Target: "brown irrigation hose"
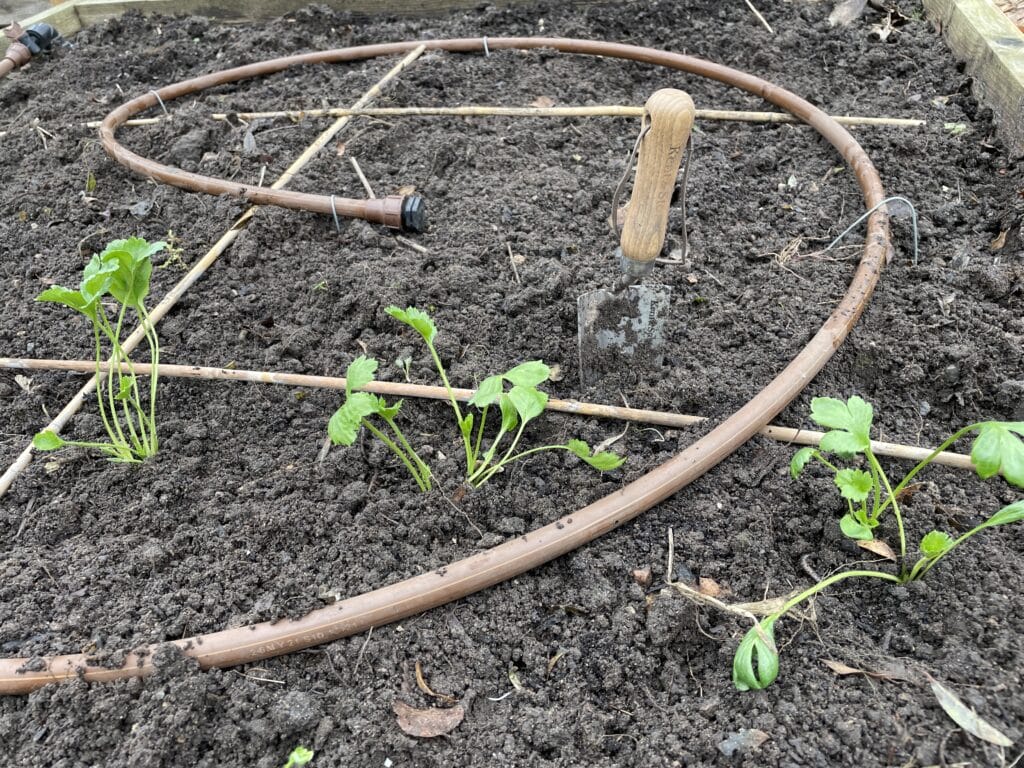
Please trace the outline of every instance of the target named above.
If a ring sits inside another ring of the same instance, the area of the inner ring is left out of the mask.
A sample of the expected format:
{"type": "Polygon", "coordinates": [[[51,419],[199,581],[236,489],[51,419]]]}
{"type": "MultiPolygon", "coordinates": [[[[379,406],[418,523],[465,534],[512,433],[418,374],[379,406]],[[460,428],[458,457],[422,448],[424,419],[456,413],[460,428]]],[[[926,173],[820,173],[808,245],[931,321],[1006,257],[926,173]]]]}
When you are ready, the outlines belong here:
{"type": "MultiPolygon", "coordinates": [[[[105,150],[118,162],[135,172],[173,186],[209,194],[240,197],[256,205],[268,205],[348,218],[359,218],[394,229],[415,232],[422,232],[426,224],[423,200],[419,195],[389,195],[382,198],[356,199],[326,195],[319,195],[238,183],[188,172],[137,155],[118,143],[115,137],[116,130],[133,115],[147,108],[224,83],[268,74],[279,70],[265,66],[283,60],[277,59],[195,78],[154,91],[126,103],[114,110],[101,122],[99,130],[105,150]]],[[[356,105],[356,109],[364,107],[380,94],[379,82],[356,105]]],[[[406,57],[387,74],[386,81],[400,72],[416,57],[406,57]]]]}
{"type": "MultiPolygon", "coordinates": [[[[345,378],[328,376],[174,364],[158,364],[157,375],[163,377],[275,384],[287,386],[320,388],[344,391],[347,385],[345,378]]],[[[708,417],[563,399],[549,398],[545,407],[549,411],[580,416],[609,419],[681,429],[705,422],[708,417]]],[[[407,382],[372,381],[360,390],[392,397],[411,397],[445,401],[452,397],[461,402],[468,402],[477,390],[454,387],[450,392],[445,387],[414,384],[407,382]]],[[[932,463],[974,471],[970,456],[945,450],[933,456],[933,449],[883,441],[871,440],[871,449],[875,455],[919,461],[932,457],[932,463]]],[[[93,374],[96,366],[94,361],[0,357],[0,369],[62,371],[93,374]]],[[[825,433],[813,430],[793,428],[769,424],[759,429],[759,434],[783,443],[818,446],[825,433]]],[[[144,376],[151,372],[151,366],[122,364],[122,370],[144,376]]],[[[109,370],[110,363],[100,363],[101,371],[109,370]]]]}
{"type": "MultiPolygon", "coordinates": [[[[175,641],[175,645],[203,667],[238,665],[324,643],[381,626],[465,596],[518,575],[570,551],[627,522],[696,479],[729,456],[793,400],[828,361],[861,315],[891,251],[887,214],[877,209],[868,219],[865,251],[843,300],[803,350],[766,387],[727,420],[672,459],[606,497],[531,532],[454,563],[314,611],[299,620],[282,619],[175,641]]],[[[827,139],[853,169],[869,209],[879,205],[885,197],[881,181],[866,153],[847,131],[810,103],[755,76],[692,57],[630,45],[570,39],[522,38],[427,40],[427,48],[461,52],[483,52],[486,44],[490,50],[552,48],[565,52],[633,60],[697,74],[745,89],[796,115],[827,139]]],[[[0,693],[23,693],[72,676],[95,682],[152,674],[154,645],[144,652],[129,653],[121,667],[112,669],[90,664],[87,654],[0,661],[0,693]]],[[[420,43],[416,41],[357,47],[291,57],[209,76],[215,84],[267,73],[304,63],[346,61],[406,52],[420,43]]]]}

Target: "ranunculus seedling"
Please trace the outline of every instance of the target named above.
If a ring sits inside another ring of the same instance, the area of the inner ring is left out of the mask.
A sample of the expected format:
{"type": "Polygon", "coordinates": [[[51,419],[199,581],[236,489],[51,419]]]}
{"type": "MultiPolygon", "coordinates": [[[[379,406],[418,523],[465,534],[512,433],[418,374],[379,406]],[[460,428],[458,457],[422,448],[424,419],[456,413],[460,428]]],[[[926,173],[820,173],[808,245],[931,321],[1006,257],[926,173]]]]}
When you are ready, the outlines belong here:
{"type": "Polygon", "coordinates": [[[919,472],[960,438],[976,432],[970,457],[980,477],[985,480],[999,473],[1012,485],[1024,488],[1024,422],[983,422],[972,424],[956,432],[916,466],[894,488],[872,451],[870,436],[873,414],[872,405],[855,395],[844,402],[833,398],[814,398],[810,418],[828,430],[818,446],[801,448],[792,458],[790,469],[793,478],[798,477],[812,461],[818,462],[834,474],[834,481],[848,508],[839,522],[840,530],[851,539],[872,540],[884,514],[891,507],[899,538],[897,574],[874,570],[846,570],[833,574],[785,602],[780,610],[763,619],[746,633],[734,657],[733,682],[739,690],[762,689],[773,682],[778,672],[778,651],[772,634],[775,622],[800,603],[835,583],[850,578],[872,578],[902,584],[919,579],[964,541],[984,529],[1024,521],[1024,499],[1004,507],[980,524],[956,538],[943,531],[933,530],[923,536],[919,545],[920,556],[908,570],[906,539],[899,499],[902,492],[919,472]],[[861,456],[868,469],[839,467],[824,457],[828,452],[848,461],[861,456]]]}
{"type": "Polygon", "coordinates": [[[437,333],[436,325],[427,313],[414,307],[403,309],[390,305],[386,310],[389,315],[417,331],[425,342],[449,397],[463,443],[466,460],[467,481],[476,488],[481,486],[511,463],[530,455],[549,450],[567,450],[601,471],[615,469],[625,460],[611,452],[604,451],[594,454],[586,443],[580,440],[571,440],[565,444],[547,445],[517,452],[517,448],[528,423],[542,414],[547,407],[548,395],[537,388],[550,378],[550,368],[539,360],[524,362],[503,373],[487,377],[481,383],[469,403],[480,411],[478,420],[472,412],[464,413],[456,398],[434,343],[437,333]],[[496,405],[501,417],[497,432],[485,447],[485,429],[490,411],[496,405]],[[503,446],[506,436],[510,442],[503,446]]]}
{"type": "Polygon", "coordinates": [[[140,237],[111,241],[102,252],[93,256],[85,267],[78,291],[55,285],[40,294],[36,301],[62,304],[86,316],[92,324],[95,351],[97,396],[100,415],[110,442],[66,441],[49,429],[34,436],[33,445],[39,450],[53,450],[67,445],[97,449],[114,462],[138,462],[156,453],[158,442],[155,413],[159,357],[159,341],[144,302],[149,290],[153,255],[166,247],[164,242],[150,243],[140,237]],[[150,350],[150,384],[148,398],[142,395],[128,356],[122,345],[122,334],[128,309],[136,313],[150,350]],[[104,339],[110,345],[109,369],[104,377],[100,367],[104,339]],[[118,304],[113,323],[101,300],[109,294],[118,304]],[[129,370],[121,370],[126,363],[129,370]]]}
{"type": "Polygon", "coordinates": [[[330,419],[328,425],[328,433],[332,443],[348,446],[355,442],[360,429],[364,428],[380,440],[402,461],[414,478],[421,491],[426,492],[431,489],[431,472],[408,442],[394,420],[403,404],[401,400],[389,406],[383,398],[370,393],[357,391],[373,381],[378,361],[360,355],[348,367],[346,373],[346,400],[330,419]],[[398,442],[379,429],[368,419],[375,415],[389,427],[398,442]]]}

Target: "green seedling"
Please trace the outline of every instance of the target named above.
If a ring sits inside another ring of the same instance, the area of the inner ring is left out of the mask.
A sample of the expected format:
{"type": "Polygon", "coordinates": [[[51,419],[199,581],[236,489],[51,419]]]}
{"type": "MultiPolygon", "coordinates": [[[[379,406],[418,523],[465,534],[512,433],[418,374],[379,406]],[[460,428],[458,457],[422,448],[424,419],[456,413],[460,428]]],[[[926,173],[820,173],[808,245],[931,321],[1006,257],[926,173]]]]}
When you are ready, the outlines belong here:
{"type": "Polygon", "coordinates": [[[411,446],[394,420],[402,405],[401,399],[389,407],[383,398],[370,393],[358,391],[373,381],[378,361],[361,355],[348,366],[346,373],[346,400],[328,422],[328,433],[332,443],[348,446],[353,444],[361,428],[365,429],[383,442],[404,464],[412,475],[421,491],[426,492],[431,489],[431,471],[411,446]],[[398,443],[368,420],[375,415],[388,426],[398,443]]]}
{"type": "Polygon", "coordinates": [[[838,523],[842,533],[855,540],[872,540],[885,515],[891,509],[899,540],[896,573],[865,569],[839,571],[787,600],[778,611],[762,619],[746,633],[734,657],[733,684],[742,691],[763,689],[774,681],[779,671],[779,652],[774,640],[774,624],[797,605],[830,586],[849,578],[874,578],[900,585],[919,579],[964,541],[983,530],[1024,520],[1024,498],[1004,507],[983,522],[956,538],[941,530],[932,530],[921,538],[917,560],[908,568],[905,528],[899,501],[901,494],[911,481],[943,451],[968,434],[975,434],[970,458],[980,478],[987,479],[1000,473],[1012,485],[1024,488],[1024,422],[978,422],[957,431],[917,465],[894,487],[872,451],[870,437],[873,415],[872,405],[855,395],[845,402],[831,398],[816,398],[812,401],[811,419],[828,430],[817,447],[802,447],[793,457],[790,468],[792,477],[797,478],[813,460],[834,474],[834,481],[848,509],[838,523]],[[843,460],[860,459],[868,468],[841,468],[823,455],[833,454],[843,460]]]}
{"type": "Polygon", "coordinates": [[[166,247],[164,242],[149,243],[140,237],[110,242],[102,253],[95,254],[85,267],[79,289],[73,290],[55,285],[40,294],[36,300],[61,304],[83,314],[92,323],[95,353],[95,370],[99,412],[110,442],[67,441],[49,429],[34,435],[33,446],[40,450],[53,450],[66,446],[77,446],[99,450],[111,461],[137,463],[155,454],[158,449],[156,418],[157,369],[159,364],[159,341],[145,304],[145,299],[149,292],[153,255],[166,247]],[[130,360],[122,345],[122,333],[129,309],[136,314],[150,350],[150,377],[148,398],[142,394],[130,360]],[[103,340],[110,345],[109,368],[105,375],[101,370],[103,340]],[[113,323],[102,301],[107,295],[117,302],[113,323]]]}
{"type": "Polygon", "coordinates": [[[479,421],[472,411],[463,412],[455,395],[434,343],[437,333],[436,325],[427,313],[411,306],[404,310],[392,305],[385,310],[392,317],[416,330],[425,342],[437,369],[454,413],[465,451],[467,481],[477,489],[511,463],[530,455],[549,450],[567,450],[601,471],[616,469],[625,460],[612,452],[594,452],[582,440],[570,440],[565,444],[547,445],[516,453],[527,424],[544,412],[549,397],[537,387],[549,379],[550,369],[542,361],[527,361],[504,373],[485,378],[469,403],[480,411],[479,421]],[[486,448],[484,442],[486,421],[490,408],[497,406],[501,419],[499,429],[486,448]],[[502,442],[511,435],[510,442],[504,450],[500,450],[502,442]],[[507,383],[511,389],[504,390],[507,383]]]}
{"type": "Polygon", "coordinates": [[[289,755],[288,759],[282,768],[297,768],[306,765],[311,762],[315,754],[314,751],[308,749],[302,746],[296,746],[289,755]]]}

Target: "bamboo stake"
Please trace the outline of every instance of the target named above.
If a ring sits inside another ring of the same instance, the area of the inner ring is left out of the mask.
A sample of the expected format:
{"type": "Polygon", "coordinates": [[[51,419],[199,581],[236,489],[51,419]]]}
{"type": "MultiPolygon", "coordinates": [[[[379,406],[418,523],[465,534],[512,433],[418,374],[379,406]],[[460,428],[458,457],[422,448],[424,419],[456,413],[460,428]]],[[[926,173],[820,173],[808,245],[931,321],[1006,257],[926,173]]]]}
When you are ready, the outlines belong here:
{"type": "MultiPolygon", "coordinates": [[[[339,390],[345,390],[346,379],[338,377],[168,364],[159,364],[158,375],[162,377],[236,381],[339,390]]],[[[547,410],[590,417],[615,419],[675,428],[684,428],[707,421],[706,417],[592,403],[573,400],[548,399],[547,410]]],[[[373,381],[365,387],[364,391],[386,396],[447,400],[449,395],[445,388],[400,382],[373,381]]],[[[37,370],[55,370],[88,373],[95,371],[95,362],[17,358],[0,358],[0,369],[37,370]]],[[[760,430],[761,434],[777,441],[802,445],[819,445],[824,432],[769,425],[760,430]]],[[[920,462],[932,453],[932,449],[881,441],[871,441],[871,447],[874,454],[920,462]]],[[[969,456],[951,452],[942,452],[935,457],[934,463],[964,469],[973,469],[969,456]]],[[[468,402],[476,392],[471,389],[453,389],[454,397],[461,402],[468,402]]],[[[134,371],[136,375],[149,375],[150,367],[141,363],[134,371]]],[[[101,371],[109,370],[109,363],[101,363],[101,371]]],[[[125,363],[121,371],[128,372],[133,368],[125,363]]]]}
{"type": "MultiPolygon", "coordinates": [[[[150,313],[150,318],[154,326],[163,318],[184,294],[237,238],[260,206],[251,206],[240,216],[199,262],[173,287],[150,313]]],[[[314,155],[317,151],[325,145],[351,120],[347,117],[341,117],[319,136],[283,173],[271,187],[276,189],[285,186],[314,155]]],[[[44,428],[59,433],[82,406],[85,399],[96,387],[96,378],[92,377],[50,423],[44,428]]],[[[425,47],[421,45],[409,53],[355,103],[355,108],[363,107],[379,95],[383,86],[396,77],[423,53],[425,47]]],[[[6,494],[13,482],[30,463],[33,451],[31,442],[0,477],[0,497],[6,494]]],[[[140,326],[126,339],[122,346],[126,354],[130,354],[144,337],[144,329],[140,326]]]]}
{"type": "MultiPolygon", "coordinates": [[[[487,106],[355,108],[347,109],[343,108],[225,113],[212,113],[211,119],[222,121],[236,118],[247,121],[259,119],[290,119],[296,121],[311,117],[379,117],[418,116],[459,116],[468,117],[491,116],[520,117],[643,117],[643,107],[607,105],[606,106],[554,107],[550,108],[487,106]]],[[[802,123],[794,115],[783,112],[744,111],[730,110],[696,109],[695,116],[699,119],[715,121],[764,122],[773,123],[802,123]]],[[[844,125],[867,126],[919,127],[927,124],[925,120],[901,118],[857,116],[835,116],[834,120],[844,125]]],[[[124,124],[130,126],[152,125],[171,118],[154,117],[127,120],[124,124]]],[[[101,121],[89,121],[86,127],[99,127],[101,121]]]]}

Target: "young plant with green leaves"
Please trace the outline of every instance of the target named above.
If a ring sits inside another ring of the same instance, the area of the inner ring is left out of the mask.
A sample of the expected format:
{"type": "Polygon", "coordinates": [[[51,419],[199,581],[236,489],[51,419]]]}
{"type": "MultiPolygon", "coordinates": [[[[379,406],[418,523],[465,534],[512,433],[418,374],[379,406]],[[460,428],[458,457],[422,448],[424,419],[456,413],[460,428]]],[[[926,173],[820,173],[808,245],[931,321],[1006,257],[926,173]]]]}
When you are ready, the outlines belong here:
{"type": "Polygon", "coordinates": [[[763,689],[774,681],[779,671],[779,652],[774,640],[774,624],[797,605],[838,582],[852,578],[871,578],[901,584],[919,579],[963,542],[985,529],[1024,520],[1024,499],[1005,506],[986,520],[956,538],[941,530],[931,530],[920,539],[918,559],[908,568],[904,520],[899,500],[910,482],[943,451],[968,434],[975,434],[970,458],[979,476],[988,479],[1000,473],[1012,485],[1024,488],[1024,422],[981,422],[969,425],[953,434],[893,486],[871,448],[872,406],[857,395],[844,402],[833,398],[814,398],[810,418],[827,430],[818,447],[805,447],[796,452],[791,462],[791,476],[796,479],[813,460],[834,474],[834,482],[848,509],[838,523],[843,534],[854,540],[872,540],[887,511],[891,510],[899,541],[895,573],[875,570],[851,569],[835,573],[787,600],[778,611],[762,619],[746,633],[734,657],[733,682],[739,690],[763,689]],[[846,461],[858,459],[867,467],[839,467],[824,455],[832,454],[846,461]]]}
{"type": "Polygon", "coordinates": [[[353,444],[361,428],[365,429],[387,446],[402,462],[412,475],[421,491],[426,492],[431,489],[431,471],[412,447],[395,422],[403,401],[399,400],[390,407],[383,398],[371,393],[358,391],[373,381],[379,363],[374,359],[359,355],[346,369],[346,400],[330,419],[328,425],[328,433],[332,443],[348,446],[353,444]],[[394,439],[370,422],[370,418],[376,416],[393,432],[394,439]]]}
{"type": "Polygon", "coordinates": [[[487,377],[480,385],[469,404],[480,410],[479,421],[471,410],[462,411],[434,343],[437,335],[436,325],[427,313],[414,307],[403,309],[391,305],[385,311],[392,317],[417,331],[426,344],[445,389],[456,420],[464,448],[467,481],[476,488],[481,486],[511,463],[530,455],[549,450],[567,450],[601,471],[615,469],[625,460],[609,451],[594,452],[583,440],[571,440],[564,444],[548,445],[516,452],[527,424],[542,414],[547,406],[548,396],[537,388],[549,379],[550,369],[542,361],[529,361],[516,366],[505,373],[487,377]],[[485,429],[488,413],[496,406],[502,420],[496,434],[485,448],[485,429]],[[501,447],[506,437],[510,437],[507,446],[501,447]],[[511,385],[506,392],[505,384],[511,385]]]}
{"type": "Polygon", "coordinates": [[[55,285],[38,296],[37,301],[58,303],[77,311],[90,320],[93,332],[98,407],[110,442],[66,441],[50,429],[34,435],[33,446],[40,450],[53,450],[66,446],[77,446],[99,450],[111,461],[137,463],[156,453],[159,446],[156,419],[156,400],[159,358],[159,341],[145,304],[149,291],[153,255],[166,247],[165,242],[150,243],[139,237],[111,241],[102,252],[93,256],[84,269],[78,291],[55,285]],[[128,355],[123,348],[122,335],[130,309],[136,316],[150,350],[149,390],[144,396],[128,355]],[[105,375],[101,369],[104,341],[110,346],[109,366],[105,375]],[[115,301],[113,321],[103,301],[108,296],[115,301]]]}

